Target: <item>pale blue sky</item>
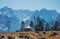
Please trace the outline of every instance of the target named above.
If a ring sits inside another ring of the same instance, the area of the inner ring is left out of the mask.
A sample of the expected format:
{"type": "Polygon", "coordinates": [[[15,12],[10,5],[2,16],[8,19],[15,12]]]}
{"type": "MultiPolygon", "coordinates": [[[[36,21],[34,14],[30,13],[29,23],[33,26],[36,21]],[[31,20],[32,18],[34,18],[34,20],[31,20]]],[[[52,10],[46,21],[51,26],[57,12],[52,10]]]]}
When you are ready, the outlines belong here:
{"type": "Polygon", "coordinates": [[[58,11],[59,13],[60,11],[60,0],[0,0],[0,8],[5,7],[3,6],[7,6],[16,10],[22,9],[33,10],[37,10],[38,9],[39,10],[43,8],[52,9],[54,9],[58,11]]]}

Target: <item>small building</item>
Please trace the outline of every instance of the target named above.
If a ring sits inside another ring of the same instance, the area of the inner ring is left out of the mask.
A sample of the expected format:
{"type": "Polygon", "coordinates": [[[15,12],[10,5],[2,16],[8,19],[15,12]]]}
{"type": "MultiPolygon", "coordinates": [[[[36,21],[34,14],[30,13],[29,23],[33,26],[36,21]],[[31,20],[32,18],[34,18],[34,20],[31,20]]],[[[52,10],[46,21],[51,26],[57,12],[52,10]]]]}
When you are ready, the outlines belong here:
{"type": "Polygon", "coordinates": [[[30,26],[25,26],[24,30],[25,29],[24,31],[32,31],[30,26]]]}

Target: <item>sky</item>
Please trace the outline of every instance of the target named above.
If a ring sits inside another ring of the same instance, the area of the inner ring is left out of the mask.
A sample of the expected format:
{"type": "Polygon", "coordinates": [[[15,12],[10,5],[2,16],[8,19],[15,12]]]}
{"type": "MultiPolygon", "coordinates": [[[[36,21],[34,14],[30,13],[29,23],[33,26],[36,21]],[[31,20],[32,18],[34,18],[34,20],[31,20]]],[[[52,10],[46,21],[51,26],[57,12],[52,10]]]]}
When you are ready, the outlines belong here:
{"type": "Polygon", "coordinates": [[[45,8],[50,10],[53,9],[58,11],[59,13],[60,11],[60,0],[0,0],[0,8],[7,6],[7,7],[17,10],[21,9],[32,10],[39,10],[45,8]]]}

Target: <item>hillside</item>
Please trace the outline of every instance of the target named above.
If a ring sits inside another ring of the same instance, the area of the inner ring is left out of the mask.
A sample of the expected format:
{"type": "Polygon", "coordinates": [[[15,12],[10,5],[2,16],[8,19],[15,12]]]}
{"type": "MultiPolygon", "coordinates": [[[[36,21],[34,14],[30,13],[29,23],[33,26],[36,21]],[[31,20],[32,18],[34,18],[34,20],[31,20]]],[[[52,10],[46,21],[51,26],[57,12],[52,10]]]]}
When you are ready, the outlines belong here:
{"type": "Polygon", "coordinates": [[[5,38],[3,39],[7,39],[8,36],[8,38],[17,39],[59,39],[60,37],[60,31],[49,31],[43,32],[45,31],[41,31],[39,32],[18,32],[6,33],[0,33],[0,39],[5,38]]]}

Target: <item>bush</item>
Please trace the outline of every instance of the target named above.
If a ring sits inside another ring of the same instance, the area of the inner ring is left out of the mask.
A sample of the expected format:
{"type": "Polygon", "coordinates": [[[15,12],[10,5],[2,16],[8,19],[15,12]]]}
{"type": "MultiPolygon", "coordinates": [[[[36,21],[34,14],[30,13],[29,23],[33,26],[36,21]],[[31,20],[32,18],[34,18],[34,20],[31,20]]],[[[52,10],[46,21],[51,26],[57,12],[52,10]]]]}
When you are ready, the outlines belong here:
{"type": "Polygon", "coordinates": [[[51,36],[55,36],[59,34],[55,32],[50,35],[51,36]]]}

